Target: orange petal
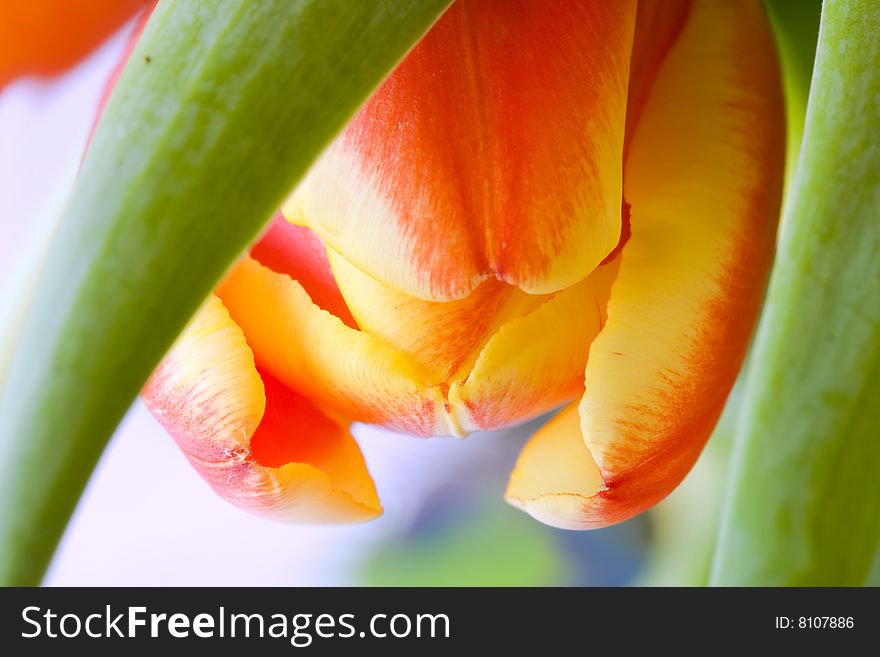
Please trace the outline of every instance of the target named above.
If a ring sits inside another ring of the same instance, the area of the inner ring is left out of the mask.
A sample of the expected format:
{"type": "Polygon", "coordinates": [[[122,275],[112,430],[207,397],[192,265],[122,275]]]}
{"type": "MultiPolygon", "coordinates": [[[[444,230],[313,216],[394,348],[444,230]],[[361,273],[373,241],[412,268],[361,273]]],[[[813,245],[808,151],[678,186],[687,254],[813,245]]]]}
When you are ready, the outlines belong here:
{"type": "Polygon", "coordinates": [[[411,355],[431,371],[435,380],[445,380],[461,369],[469,369],[484,344],[501,325],[512,318],[539,306],[547,297],[526,294],[516,288],[493,279],[483,282],[466,298],[447,302],[426,301],[406,294],[369,276],[331,249],[327,253],[335,281],[339,286],[361,329],[381,342],[411,355]]]}
{"type": "Polygon", "coordinates": [[[621,170],[630,51],[636,11],[634,2],[571,2],[567,0],[463,0],[454,4],[363,108],[313,168],[282,209],[290,221],[312,227],[326,243],[370,275],[410,295],[431,301],[465,297],[490,276],[535,294],[553,293],[580,281],[600,263],[617,244],[620,233],[621,170]]]}
{"type": "Polygon", "coordinates": [[[605,320],[605,308],[618,264],[615,260],[600,267],[585,280],[555,295],[532,311],[506,323],[486,344],[467,376],[451,384],[448,395],[458,426],[465,431],[497,429],[547,412],[572,399],[583,390],[583,374],[592,340],[599,332],[605,320]]]}
{"type": "Polygon", "coordinates": [[[692,0],[639,0],[631,61],[626,123],[627,147],[649,96],[650,89],[667,54],[676,41],[686,21],[692,0]]]}
{"type": "Polygon", "coordinates": [[[286,274],[301,284],[312,300],[317,306],[339,317],[348,326],[357,329],[357,325],[340,291],[329,264],[324,245],[314,233],[307,228],[289,224],[279,213],[273,220],[265,233],[251,250],[251,256],[263,265],[279,273],[286,274]]]}
{"type": "Polygon", "coordinates": [[[13,79],[23,75],[45,76],[60,73],[81,59],[146,4],[147,0],[4,0],[0,5],[0,88],[13,79]]]}
{"type": "Polygon", "coordinates": [[[235,321],[243,330],[254,353],[258,366],[291,387],[307,394],[323,408],[346,418],[386,426],[418,435],[434,435],[456,433],[449,423],[439,381],[432,381],[431,373],[411,356],[381,343],[369,335],[346,326],[340,319],[315,305],[300,284],[286,275],[272,271],[249,257],[240,262],[218,289],[218,293],[235,321]]]}
{"type": "Polygon", "coordinates": [[[144,401],[207,482],[223,497],[247,510],[291,520],[322,523],[363,521],[381,514],[381,508],[361,453],[347,429],[321,414],[306,398],[299,396],[267,375],[262,380],[243,334],[217,297],[211,297],[195,316],[146,385],[143,394],[144,401]]]}
{"type": "Polygon", "coordinates": [[[783,139],[782,99],[772,39],[760,3],[694,2],[683,30],[659,70],[634,136],[625,170],[625,197],[631,205],[631,238],[622,251],[620,271],[612,289],[606,326],[592,344],[585,377],[586,389],[579,406],[580,432],[569,419],[537,434],[516,467],[520,474],[542,468],[544,489],[518,493],[520,483],[512,484],[514,502],[558,526],[592,528],[624,520],[650,507],[670,492],[688,472],[713,428],[741,364],[758,313],[771,260],[782,183],[783,139]],[[582,437],[605,484],[593,497],[567,505],[550,505],[550,496],[568,493],[567,458],[533,464],[534,454],[549,454],[542,444],[582,437]],[[552,482],[553,469],[559,469],[560,484],[552,482]]]}
{"type": "MultiPolygon", "coordinates": [[[[299,282],[271,270],[250,259],[244,259],[218,288],[218,293],[253,348],[258,366],[297,390],[303,391],[331,413],[357,421],[372,423],[419,435],[463,435],[471,431],[497,428],[541,414],[574,397],[583,386],[583,373],[590,342],[604,319],[604,310],[617,262],[601,267],[584,281],[550,298],[531,297],[514,290],[511,296],[522,295],[518,303],[511,302],[495,316],[501,327],[451,375],[433,368],[399,346],[432,337],[420,328],[389,322],[385,337],[353,329],[312,303],[299,282]],[[561,327],[545,340],[547,326],[561,327]]],[[[421,321],[438,321],[444,305],[466,325],[467,315],[457,305],[474,310],[467,299],[443,305],[415,300],[375,282],[331,251],[329,256],[343,288],[351,293],[358,322],[381,324],[381,313],[370,315],[370,301],[390,308],[399,294],[414,314],[421,313],[421,321]],[[357,302],[366,300],[364,316],[357,302]]],[[[444,348],[421,345],[425,353],[444,348]]],[[[486,304],[500,303],[487,297],[486,304]]],[[[394,316],[401,319],[407,314],[398,312],[394,316]]],[[[450,335],[458,329],[448,326],[450,335]]]]}
{"type": "Polygon", "coordinates": [[[600,494],[604,487],[600,470],[584,444],[580,431],[580,421],[577,402],[567,406],[535,434],[524,447],[511,476],[505,496],[506,500],[546,524],[565,529],[575,529],[603,524],[600,494]]]}

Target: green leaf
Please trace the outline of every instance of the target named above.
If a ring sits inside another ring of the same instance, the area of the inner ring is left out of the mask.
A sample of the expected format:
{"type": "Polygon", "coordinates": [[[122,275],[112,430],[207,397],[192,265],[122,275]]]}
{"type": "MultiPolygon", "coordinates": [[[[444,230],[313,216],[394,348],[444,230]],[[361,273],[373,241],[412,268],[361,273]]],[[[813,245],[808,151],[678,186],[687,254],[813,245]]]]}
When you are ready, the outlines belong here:
{"type": "Polygon", "coordinates": [[[734,468],[711,581],[720,585],[862,585],[866,580],[880,537],[880,235],[880,39],[880,15],[874,0],[829,0],[825,2],[801,156],[786,209],[785,224],[767,301],[748,375],[743,412],[738,429],[734,468]]]}
{"type": "Polygon", "coordinates": [[[816,47],[821,9],[821,0],[765,0],[782,63],[786,105],[787,138],[786,171],[786,187],[790,188],[801,143],[816,47]]]}
{"type": "Polygon", "coordinates": [[[244,250],[309,165],[375,87],[442,12],[449,0],[348,1],[344,0],[163,0],[153,15],[107,107],[51,247],[11,365],[0,405],[0,584],[37,584],[80,494],[106,442],[158,360],[231,262],[244,250]]]}

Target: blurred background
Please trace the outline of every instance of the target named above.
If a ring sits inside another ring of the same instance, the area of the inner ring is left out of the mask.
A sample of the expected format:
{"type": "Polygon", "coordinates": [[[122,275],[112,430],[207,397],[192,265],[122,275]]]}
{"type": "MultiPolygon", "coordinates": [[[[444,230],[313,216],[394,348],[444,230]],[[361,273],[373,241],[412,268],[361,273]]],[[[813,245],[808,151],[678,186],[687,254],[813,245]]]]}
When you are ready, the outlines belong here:
{"type": "MultiPolygon", "coordinates": [[[[348,527],[291,527],[246,514],[222,501],[203,482],[140,402],[135,404],[109,446],[68,529],[46,582],[50,585],[612,585],[642,584],[695,585],[705,583],[713,546],[738,394],[734,391],[723,420],[696,467],[674,494],[649,513],[610,529],[588,532],[566,532],[541,525],[502,501],[507,476],[522,445],[537,423],[494,434],[476,434],[467,439],[416,439],[358,425],[355,432],[385,508],[385,516],[367,525],[348,527]]],[[[74,69],[52,80],[20,80],[0,90],[0,334],[15,324],[18,301],[74,177],[105,81],[121,54],[128,26],[74,69]]]]}

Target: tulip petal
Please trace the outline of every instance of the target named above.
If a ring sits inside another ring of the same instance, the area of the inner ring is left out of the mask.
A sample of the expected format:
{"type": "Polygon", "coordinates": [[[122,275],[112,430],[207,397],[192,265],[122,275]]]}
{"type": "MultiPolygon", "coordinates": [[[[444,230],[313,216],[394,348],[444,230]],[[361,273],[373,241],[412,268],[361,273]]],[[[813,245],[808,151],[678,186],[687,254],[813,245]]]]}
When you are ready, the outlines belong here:
{"type": "MultiPolygon", "coordinates": [[[[585,374],[585,393],[579,405],[580,433],[605,482],[601,492],[564,516],[561,506],[552,524],[582,528],[598,527],[629,518],[659,501],[679,483],[697,458],[718,417],[741,364],[758,313],[771,260],[780,200],[784,144],[782,103],[773,42],[759,3],[694,2],[680,35],[659,70],[632,140],[625,171],[625,198],[631,205],[631,238],[622,251],[619,273],[612,289],[606,326],[592,344],[585,374]]],[[[523,452],[516,469],[527,472],[537,445],[523,452]]],[[[547,485],[544,496],[566,492],[562,486],[547,485]]],[[[539,432],[534,441],[559,439],[539,432]]]]}
{"type": "Polygon", "coordinates": [[[261,264],[279,273],[286,274],[300,283],[316,305],[340,318],[347,326],[357,329],[357,325],[341,293],[330,267],[323,242],[308,228],[290,225],[279,213],[259,241],[251,249],[250,255],[261,264]]]}
{"type": "Polygon", "coordinates": [[[419,435],[434,435],[458,433],[448,422],[440,381],[432,381],[431,373],[410,355],[384,345],[369,335],[346,326],[339,318],[315,305],[300,284],[284,274],[275,272],[250,258],[244,258],[219,287],[217,292],[237,324],[242,328],[259,367],[292,388],[305,393],[322,408],[343,417],[384,426],[419,435]]]}
{"type": "Polygon", "coordinates": [[[518,289],[495,280],[484,281],[469,295],[463,299],[446,302],[426,301],[406,294],[381,282],[358,269],[345,258],[331,249],[327,253],[335,280],[362,330],[387,345],[410,354],[431,371],[435,380],[447,380],[458,370],[471,368],[481,348],[502,324],[514,317],[536,308],[548,297],[526,294],[518,289]]]}
{"type": "Polygon", "coordinates": [[[63,71],[81,59],[146,4],[147,0],[10,0],[0,3],[0,89],[9,81],[21,75],[53,75],[63,71]]]}
{"type": "Polygon", "coordinates": [[[602,524],[601,498],[597,497],[605,487],[599,468],[584,444],[580,431],[580,418],[577,402],[568,405],[535,434],[524,447],[510,478],[505,498],[511,504],[525,511],[545,524],[565,529],[579,529],[585,524],[602,524]]]}
{"type": "Polygon", "coordinates": [[[467,297],[484,279],[495,278],[534,294],[554,293],[583,279],[611,252],[620,237],[621,166],[625,123],[628,70],[636,10],[633,2],[591,2],[502,0],[482,1],[464,0],[454,4],[368,102],[316,164],[282,209],[289,221],[312,227],[328,245],[377,279],[412,296],[428,300],[446,300],[467,297]]]}
{"type": "Polygon", "coordinates": [[[627,150],[634,131],[648,98],[651,87],[666,56],[676,41],[686,21],[692,0],[639,0],[630,69],[630,79],[627,105],[626,132],[627,150]]]}
{"type": "MultiPolygon", "coordinates": [[[[275,487],[272,505],[286,519],[319,524],[365,521],[381,515],[382,509],[374,486],[359,448],[348,428],[329,418],[314,406],[307,397],[294,392],[266,373],[261,373],[266,391],[266,413],[251,440],[252,468],[257,469],[262,478],[275,487]]],[[[267,504],[264,496],[260,502],[267,504]]]]}
{"type": "Polygon", "coordinates": [[[347,429],[320,413],[309,401],[283,386],[270,376],[260,376],[243,334],[219,300],[211,296],[196,315],[146,385],[143,392],[144,401],[207,482],[224,498],[245,509],[285,519],[308,522],[350,522],[366,520],[381,514],[381,508],[361,453],[347,429]]]}
{"type": "Polygon", "coordinates": [[[471,370],[450,386],[448,396],[457,424],[466,431],[497,429],[547,412],[572,399],[583,390],[583,373],[592,339],[599,333],[605,320],[605,309],[618,264],[617,259],[598,268],[586,279],[546,300],[532,312],[516,318],[503,325],[484,347],[471,370]]]}

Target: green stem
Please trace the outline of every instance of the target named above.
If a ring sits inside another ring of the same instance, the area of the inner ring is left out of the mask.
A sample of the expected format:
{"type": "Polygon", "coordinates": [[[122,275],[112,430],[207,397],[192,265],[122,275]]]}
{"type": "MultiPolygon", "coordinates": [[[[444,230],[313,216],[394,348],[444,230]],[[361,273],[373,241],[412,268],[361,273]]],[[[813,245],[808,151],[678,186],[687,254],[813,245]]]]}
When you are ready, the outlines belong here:
{"type": "Polygon", "coordinates": [[[384,76],[440,15],[449,0],[397,0],[393,2],[352,2],[348,0],[163,0],[155,11],[105,111],[54,240],[22,330],[0,402],[0,584],[38,584],[82,490],[109,437],[158,360],[228,266],[255,237],[286,194],[384,76]]]}
{"type": "Polygon", "coordinates": [[[874,0],[828,0],[824,5],[814,74],[800,159],[785,212],[785,225],[748,376],[730,487],[711,582],[718,585],[862,585],[866,580],[880,537],[880,440],[876,439],[880,418],[880,150],[878,139],[880,113],[880,12],[874,0]]]}

